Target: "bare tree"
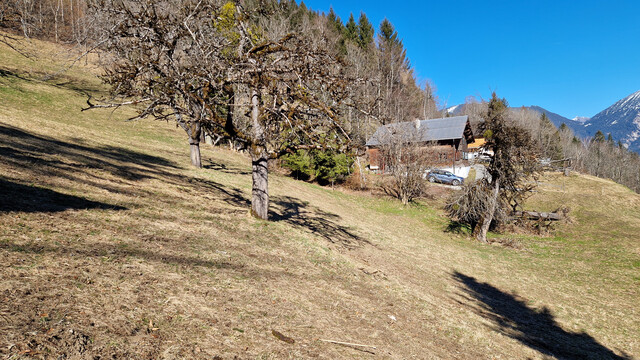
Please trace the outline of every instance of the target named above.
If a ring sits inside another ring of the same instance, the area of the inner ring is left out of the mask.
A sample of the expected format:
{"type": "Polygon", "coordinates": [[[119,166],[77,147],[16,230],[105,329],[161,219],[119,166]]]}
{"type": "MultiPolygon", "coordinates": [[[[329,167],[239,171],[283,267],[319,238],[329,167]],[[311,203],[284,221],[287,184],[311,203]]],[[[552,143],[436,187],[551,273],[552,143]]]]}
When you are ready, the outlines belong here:
{"type": "Polygon", "coordinates": [[[263,219],[268,219],[269,196],[268,191],[268,161],[296,149],[339,147],[343,140],[348,140],[349,136],[343,127],[339,115],[339,106],[347,97],[347,84],[343,66],[331,50],[331,41],[321,34],[315,40],[300,34],[287,33],[282,37],[282,26],[270,28],[262,22],[261,9],[247,9],[237,4],[234,19],[236,26],[236,56],[231,58],[229,75],[236,86],[248,88],[250,95],[250,119],[249,130],[245,135],[235,135],[247,144],[252,159],[252,214],[263,219]],[[249,28],[259,26],[264,31],[257,37],[249,28]]]}
{"type": "Polygon", "coordinates": [[[459,220],[469,221],[473,228],[473,234],[480,242],[487,242],[487,233],[493,222],[505,211],[513,211],[521,207],[524,200],[534,186],[538,166],[536,146],[528,129],[524,128],[513,119],[508,119],[508,106],[506,100],[500,99],[493,92],[482,129],[486,141],[486,146],[494,152],[487,169],[489,177],[481,180],[477,183],[467,187],[459,196],[455,197],[447,208],[451,216],[459,220]]]}
{"type": "Polygon", "coordinates": [[[162,120],[173,119],[187,134],[190,147],[192,166],[201,167],[200,142],[204,126],[224,128],[225,120],[220,117],[216,105],[222,102],[221,82],[225,64],[219,56],[226,39],[216,30],[212,17],[219,9],[211,2],[195,2],[190,0],[142,2],[126,1],[98,0],[89,3],[97,19],[102,21],[105,41],[103,48],[108,52],[104,80],[112,86],[112,99],[98,104],[89,103],[89,108],[136,105],[139,113],[132,119],[151,117],[162,120]]]}
{"type": "Polygon", "coordinates": [[[426,183],[425,175],[429,168],[433,165],[434,155],[430,149],[432,144],[425,144],[422,140],[424,132],[420,132],[418,120],[414,126],[389,126],[389,130],[381,140],[382,145],[380,149],[384,171],[388,176],[381,186],[384,192],[401,200],[404,206],[423,195],[426,183]]]}
{"type": "Polygon", "coordinates": [[[339,107],[347,96],[348,79],[343,73],[344,68],[331,50],[331,40],[321,34],[314,38],[283,31],[282,22],[274,21],[274,17],[280,16],[274,2],[247,4],[228,2],[220,6],[215,0],[192,1],[188,0],[147,2],[95,0],[91,7],[106,20],[109,41],[104,45],[113,57],[105,78],[120,100],[91,106],[95,107],[134,104],[139,105],[137,119],[149,116],[159,119],[173,118],[187,133],[191,149],[192,165],[201,166],[199,144],[203,129],[240,143],[250,152],[252,164],[252,214],[263,219],[268,219],[268,161],[295,149],[332,147],[339,148],[349,137],[340,122],[339,107]],[[236,116],[235,107],[248,109],[247,116],[236,116]]]}

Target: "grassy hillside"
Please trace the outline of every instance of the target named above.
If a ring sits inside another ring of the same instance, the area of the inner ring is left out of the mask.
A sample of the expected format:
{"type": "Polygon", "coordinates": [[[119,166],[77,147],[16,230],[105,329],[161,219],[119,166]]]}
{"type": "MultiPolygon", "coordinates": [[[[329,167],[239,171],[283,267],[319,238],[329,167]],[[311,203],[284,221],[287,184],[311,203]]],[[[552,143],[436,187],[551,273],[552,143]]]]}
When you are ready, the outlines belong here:
{"type": "Polygon", "coordinates": [[[437,200],[404,208],[399,202],[366,194],[336,191],[273,174],[270,180],[273,222],[258,221],[247,214],[251,183],[249,161],[244,155],[218,148],[203,147],[203,169],[190,168],[186,135],[170,123],[149,121],[127,122],[128,110],[80,112],[88,94],[104,91],[91,66],[78,66],[54,80],[40,81],[43,73],[57,70],[61,64],[47,59],[61,51],[49,44],[35,43],[43,54],[37,61],[28,60],[0,46],[0,358],[133,358],[272,359],[295,358],[544,359],[548,358],[615,359],[640,357],[640,196],[612,182],[575,174],[567,178],[549,174],[528,207],[550,211],[561,205],[571,207],[572,222],[559,225],[554,236],[501,235],[520,244],[517,248],[480,245],[463,234],[446,232],[448,223],[437,200]],[[319,339],[362,344],[376,347],[342,346],[319,339]]]}

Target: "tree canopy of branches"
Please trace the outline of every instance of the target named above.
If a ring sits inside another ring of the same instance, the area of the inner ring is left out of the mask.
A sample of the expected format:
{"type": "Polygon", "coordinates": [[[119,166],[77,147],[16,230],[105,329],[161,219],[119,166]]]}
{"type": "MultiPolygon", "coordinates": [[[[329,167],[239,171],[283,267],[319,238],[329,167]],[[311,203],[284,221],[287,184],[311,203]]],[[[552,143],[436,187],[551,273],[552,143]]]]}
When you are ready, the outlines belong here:
{"type": "Polygon", "coordinates": [[[199,143],[203,126],[224,126],[224,121],[219,118],[216,105],[223,101],[219,88],[223,73],[220,55],[224,38],[215,29],[212,17],[218,10],[215,4],[190,1],[162,1],[146,2],[97,0],[90,3],[96,17],[102,20],[106,40],[104,47],[110,57],[104,78],[112,87],[113,99],[107,104],[95,105],[89,102],[90,107],[113,106],[124,104],[137,104],[138,114],[134,119],[152,116],[157,119],[173,119],[187,133],[190,146],[192,165],[201,167],[199,143]]]}
{"type": "Polygon", "coordinates": [[[508,106],[506,100],[500,99],[493,92],[482,129],[486,142],[486,147],[494,152],[487,169],[489,177],[467,186],[465,190],[453,198],[447,208],[449,214],[455,219],[468,223],[472,228],[473,234],[480,242],[487,242],[487,233],[494,220],[500,220],[506,211],[514,211],[521,206],[523,201],[534,186],[538,165],[536,146],[529,131],[508,118],[508,106]]]}
{"type": "Polygon", "coordinates": [[[404,205],[418,198],[424,194],[426,182],[425,177],[428,170],[433,164],[435,157],[431,150],[431,144],[424,144],[420,141],[419,134],[413,127],[396,128],[394,132],[389,132],[383,140],[384,145],[380,149],[385,170],[388,175],[382,185],[382,189],[389,195],[401,200],[404,205]]]}
{"type": "Polygon", "coordinates": [[[122,97],[122,101],[93,107],[135,103],[139,106],[138,118],[150,116],[160,119],[173,118],[188,134],[193,166],[201,166],[199,146],[202,129],[242,142],[251,155],[253,180],[252,197],[252,214],[263,219],[268,219],[268,161],[300,148],[340,148],[350,138],[340,123],[339,106],[346,99],[348,82],[342,64],[336,59],[333,43],[325,36],[309,37],[289,31],[277,2],[237,3],[230,2],[220,5],[213,1],[175,1],[137,2],[98,0],[93,3],[93,8],[109,21],[109,41],[105,47],[115,57],[104,78],[112,85],[114,95],[122,97]],[[233,116],[235,107],[245,107],[247,116],[233,116]]]}

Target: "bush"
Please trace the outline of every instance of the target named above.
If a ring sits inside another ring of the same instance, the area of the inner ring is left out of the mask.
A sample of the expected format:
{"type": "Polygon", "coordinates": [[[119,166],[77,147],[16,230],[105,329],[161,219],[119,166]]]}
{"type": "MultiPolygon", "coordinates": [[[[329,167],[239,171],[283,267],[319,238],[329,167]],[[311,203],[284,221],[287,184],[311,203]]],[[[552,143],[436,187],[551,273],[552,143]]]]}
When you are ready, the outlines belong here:
{"type": "Polygon", "coordinates": [[[333,184],[336,182],[342,182],[349,175],[351,166],[353,164],[353,160],[344,154],[338,154],[331,152],[314,152],[313,162],[316,172],[316,178],[319,183],[324,184],[333,184]]]}
{"type": "Polygon", "coordinates": [[[299,150],[295,153],[286,155],[282,157],[282,167],[289,169],[291,172],[291,176],[292,176],[299,180],[309,180],[314,174],[314,168],[312,159],[309,155],[307,151],[299,150]]]}
{"type": "Polygon", "coordinates": [[[333,151],[313,151],[299,150],[295,153],[286,155],[282,158],[282,167],[289,169],[291,171],[291,175],[297,179],[307,181],[313,179],[324,185],[331,184],[344,181],[349,174],[353,159],[345,154],[337,153],[333,151]]]}

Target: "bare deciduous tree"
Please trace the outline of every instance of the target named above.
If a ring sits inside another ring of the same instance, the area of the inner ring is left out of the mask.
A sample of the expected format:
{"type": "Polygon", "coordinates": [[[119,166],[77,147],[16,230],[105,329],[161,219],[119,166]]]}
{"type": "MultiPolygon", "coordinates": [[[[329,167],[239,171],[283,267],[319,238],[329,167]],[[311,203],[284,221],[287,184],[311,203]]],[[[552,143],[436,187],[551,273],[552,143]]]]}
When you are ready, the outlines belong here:
{"type": "Polygon", "coordinates": [[[112,86],[113,100],[96,105],[89,102],[90,108],[128,104],[138,105],[138,114],[134,119],[152,116],[157,119],[172,119],[187,133],[191,151],[191,161],[194,166],[201,167],[199,143],[204,125],[224,127],[224,120],[219,117],[215,105],[221,102],[220,80],[224,70],[219,55],[225,40],[215,29],[212,17],[218,9],[215,5],[207,2],[181,1],[162,1],[146,2],[98,0],[89,3],[96,17],[103,21],[104,38],[108,39],[103,46],[109,55],[104,80],[112,86]]]}
{"type": "Polygon", "coordinates": [[[105,47],[113,56],[105,78],[112,86],[114,94],[122,98],[120,102],[91,106],[96,107],[136,103],[139,107],[138,118],[150,116],[160,119],[173,118],[188,134],[193,166],[201,166],[199,144],[203,129],[243,144],[251,155],[253,184],[252,193],[252,214],[263,219],[268,219],[268,161],[295,149],[332,147],[338,149],[349,136],[340,123],[339,107],[349,94],[347,77],[343,73],[344,67],[331,50],[331,40],[321,34],[312,39],[307,36],[283,31],[277,8],[255,4],[244,6],[240,3],[228,2],[222,5],[213,0],[192,1],[188,0],[146,2],[97,0],[92,3],[93,9],[107,19],[108,41],[105,47]],[[238,116],[233,109],[245,107],[249,116],[238,116]],[[267,17],[264,11],[275,11],[267,17]]]}
{"type": "MultiPolygon", "coordinates": [[[[434,163],[434,154],[430,150],[431,144],[426,144],[421,141],[421,134],[415,126],[408,126],[406,127],[389,127],[390,130],[380,142],[384,144],[380,148],[385,174],[388,174],[387,179],[382,183],[382,188],[386,193],[399,199],[405,205],[424,194],[426,182],[425,177],[428,170],[434,163]]],[[[420,124],[416,120],[415,125],[420,124]]]]}
{"type": "Polygon", "coordinates": [[[313,39],[300,34],[287,33],[282,37],[282,26],[271,27],[260,20],[265,19],[238,5],[234,19],[237,37],[237,56],[232,59],[230,75],[236,87],[246,87],[250,94],[250,130],[243,136],[239,136],[248,146],[252,162],[252,213],[259,218],[267,219],[269,203],[268,188],[268,161],[283,155],[292,150],[306,148],[340,147],[342,141],[350,138],[340,122],[339,107],[348,95],[344,66],[337,60],[332,48],[331,40],[321,35],[313,39]],[[260,34],[250,31],[251,28],[262,30],[260,34]]]}
{"type": "Polygon", "coordinates": [[[537,173],[538,163],[536,147],[530,132],[515,120],[508,118],[508,106],[506,100],[500,99],[493,93],[482,128],[486,142],[486,146],[494,152],[487,169],[489,177],[481,180],[477,183],[466,187],[464,192],[454,198],[448,207],[449,212],[452,217],[461,221],[468,221],[473,228],[473,234],[480,242],[487,242],[487,233],[493,222],[504,212],[506,207],[513,211],[519,208],[535,184],[535,178],[537,173]]]}

